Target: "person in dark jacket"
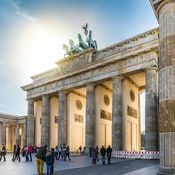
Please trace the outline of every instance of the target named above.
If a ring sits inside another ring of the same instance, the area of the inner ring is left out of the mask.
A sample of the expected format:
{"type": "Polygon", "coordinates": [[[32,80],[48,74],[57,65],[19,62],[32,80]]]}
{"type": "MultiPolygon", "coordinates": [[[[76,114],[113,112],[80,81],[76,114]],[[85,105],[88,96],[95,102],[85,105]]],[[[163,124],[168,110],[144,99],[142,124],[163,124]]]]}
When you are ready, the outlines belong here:
{"type": "Polygon", "coordinates": [[[2,145],[1,154],[1,160],[3,156],[4,162],[6,161],[6,156],[5,158],[6,154],[6,148],[4,144],[2,145]]]}
{"type": "Polygon", "coordinates": [[[16,147],[18,146],[14,145],[13,148],[13,154],[12,161],[14,161],[16,154],[16,147]]]}
{"type": "Polygon", "coordinates": [[[16,147],[16,154],[14,160],[15,162],[16,159],[20,161],[19,162],[21,161],[20,156],[20,146],[18,144],[16,147]]]}
{"type": "Polygon", "coordinates": [[[92,155],[92,147],[89,147],[89,157],[93,156],[92,155]]]}
{"type": "Polygon", "coordinates": [[[110,144],[107,149],[107,152],[108,164],[112,163],[111,162],[112,149],[110,146],[110,144]]]}
{"type": "MultiPolygon", "coordinates": [[[[54,159],[51,165],[51,169],[50,173],[53,174],[54,172],[54,163],[55,159],[54,159]]],[[[55,158],[55,151],[53,147],[51,150],[51,152],[53,157],[55,158]]]]}
{"type": "Polygon", "coordinates": [[[92,164],[96,164],[97,157],[97,153],[95,148],[93,147],[92,146],[92,151],[91,155],[92,159],[92,164]]]}
{"type": "Polygon", "coordinates": [[[47,146],[46,144],[44,147],[40,147],[37,154],[36,153],[36,157],[37,167],[38,175],[43,175],[43,171],[44,161],[46,160],[47,146]]]}
{"type": "Polygon", "coordinates": [[[102,164],[105,165],[105,158],[106,150],[103,145],[102,148],[100,150],[102,160],[102,164]]]}
{"type": "Polygon", "coordinates": [[[65,152],[65,156],[64,160],[66,161],[68,157],[69,162],[70,160],[70,150],[69,146],[67,146],[65,152]]]}
{"type": "Polygon", "coordinates": [[[96,160],[98,163],[99,159],[98,157],[99,153],[99,149],[98,144],[95,149],[96,151],[96,155],[97,155],[96,160]]]}
{"type": "Polygon", "coordinates": [[[54,160],[55,156],[52,151],[49,151],[46,155],[46,159],[47,171],[47,175],[51,175],[52,171],[52,167],[54,163],[54,160]]]}

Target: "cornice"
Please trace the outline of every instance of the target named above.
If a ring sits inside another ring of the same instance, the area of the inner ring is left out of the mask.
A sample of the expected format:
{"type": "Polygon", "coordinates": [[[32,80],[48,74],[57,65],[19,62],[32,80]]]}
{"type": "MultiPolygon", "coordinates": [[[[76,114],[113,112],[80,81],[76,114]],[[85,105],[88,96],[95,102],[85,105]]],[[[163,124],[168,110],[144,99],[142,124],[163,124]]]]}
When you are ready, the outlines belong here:
{"type": "Polygon", "coordinates": [[[22,116],[14,115],[5,113],[1,113],[0,111],[0,118],[8,119],[13,120],[19,120],[26,119],[27,116],[22,116]]]}

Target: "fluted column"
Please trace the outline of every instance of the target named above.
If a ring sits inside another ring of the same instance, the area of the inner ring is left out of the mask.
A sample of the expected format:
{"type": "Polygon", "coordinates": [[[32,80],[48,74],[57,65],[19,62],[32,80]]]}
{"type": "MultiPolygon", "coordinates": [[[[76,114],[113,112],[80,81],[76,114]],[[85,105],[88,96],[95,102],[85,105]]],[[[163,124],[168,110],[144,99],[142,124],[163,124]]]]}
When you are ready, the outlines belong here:
{"type": "Polygon", "coordinates": [[[86,88],[86,131],[85,142],[86,148],[88,148],[94,146],[95,146],[95,91],[94,84],[88,84],[86,88]]]}
{"type": "Polygon", "coordinates": [[[6,124],[7,123],[3,122],[2,135],[2,144],[5,144],[6,146],[6,124]]]}
{"type": "Polygon", "coordinates": [[[34,144],[34,135],[35,137],[34,132],[34,101],[33,99],[29,99],[28,102],[28,109],[27,124],[27,144],[30,144],[30,142],[33,146],[34,144]]]}
{"type": "Polygon", "coordinates": [[[42,98],[42,112],[41,127],[41,144],[42,146],[46,145],[49,146],[49,142],[50,126],[50,103],[49,96],[47,95],[43,95],[42,98]]]}
{"type": "Polygon", "coordinates": [[[112,146],[113,150],[122,150],[123,146],[123,124],[122,107],[122,77],[117,76],[112,78],[113,91],[112,94],[112,146]]]}
{"type": "Polygon", "coordinates": [[[171,175],[175,174],[175,0],[158,0],[160,1],[151,0],[154,9],[157,15],[160,26],[160,33],[159,37],[160,47],[159,72],[159,126],[160,148],[160,169],[159,174],[167,174],[171,175]]]}
{"type": "Polygon", "coordinates": [[[19,123],[17,121],[16,126],[16,144],[20,144],[20,140],[19,129],[19,123]]]}
{"type": "Polygon", "coordinates": [[[66,93],[64,91],[60,91],[59,93],[58,106],[58,145],[63,144],[67,144],[67,111],[66,106],[67,108],[66,97],[66,93]]]}
{"type": "Polygon", "coordinates": [[[24,141],[23,145],[26,145],[27,143],[27,139],[26,141],[27,135],[27,124],[25,119],[23,130],[23,135],[24,141]]]}
{"type": "Polygon", "coordinates": [[[157,133],[157,68],[153,67],[152,67],[146,70],[146,90],[145,97],[146,101],[145,106],[145,138],[146,150],[149,151],[157,151],[158,144],[157,133]]]}

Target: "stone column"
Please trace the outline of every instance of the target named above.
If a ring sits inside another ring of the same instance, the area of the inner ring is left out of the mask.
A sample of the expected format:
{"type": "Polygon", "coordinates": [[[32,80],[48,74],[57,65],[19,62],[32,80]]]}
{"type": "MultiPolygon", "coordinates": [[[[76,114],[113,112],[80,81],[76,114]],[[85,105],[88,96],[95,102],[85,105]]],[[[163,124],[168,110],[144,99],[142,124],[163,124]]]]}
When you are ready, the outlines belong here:
{"type": "Polygon", "coordinates": [[[27,139],[26,141],[27,135],[27,131],[26,133],[27,129],[27,124],[25,120],[23,130],[23,135],[24,141],[23,145],[26,145],[27,143],[27,139]]]}
{"type": "Polygon", "coordinates": [[[152,67],[146,70],[146,84],[145,101],[146,101],[145,106],[145,138],[146,150],[149,151],[158,151],[157,148],[158,147],[157,142],[158,144],[157,137],[157,69],[156,67],[152,67]]]}
{"type": "Polygon", "coordinates": [[[3,122],[2,135],[2,144],[5,144],[6,146],[6,124],[7,123],[3,122]]]}
{"type": "Polygon", "coordinates": [[[94,84],[88,84],[86,88],[86,130],[85,143],[87,150],[90,147],[95,146],[95,124],[96,126],[95,121],[95,91],[94,84]]]}
{"type": "Polygon", "coordinates": [[[160,170],[159,174],[175,174],[175,0],[158,0],[160,1],[155,1],[153,5],[157,14],[160,26],[160,34],[159,38],[160,44],[160,48],[159,71],[159,126],[160,148],[160,170]]]}
{"type": "Polygon", "coordinates": [[[16,126],[16,144],[20,144],[20,140],[19,129],[19,123],[17,121],[16,126]]]}
{"type": "Polygon", "coordinates": [[[34,144],[34,135],[35,137],[34,132],[34,100],[30,99],[28,101],[28,109],[27,124],[27,144],[30,144],[30,142],[33,146],[34,144]]]}
{"type": "Polygon", "coordinates": [[[122,150],[123,146],[123,124],[122,107],[122,77],[117,76],[112,78],[113,91],[112,94],[112,149],[115,150],[122,150]]]}
{"type": "Polygon", "coordinates": [[[58,145],[63,144],[67,144],[67,108],[66,97],[66,93],[64,91],[60,91],[59,93],[58,106],[58,145]]]}
{"type": "Polygon", "coordinates": [[[50,146],[49,143],[50,126],[50,103],[49,96],[47,95],[43,95],[42,98],[42,112],[41,127],[41,145],[43,146],[45,145],[50,146]]]}

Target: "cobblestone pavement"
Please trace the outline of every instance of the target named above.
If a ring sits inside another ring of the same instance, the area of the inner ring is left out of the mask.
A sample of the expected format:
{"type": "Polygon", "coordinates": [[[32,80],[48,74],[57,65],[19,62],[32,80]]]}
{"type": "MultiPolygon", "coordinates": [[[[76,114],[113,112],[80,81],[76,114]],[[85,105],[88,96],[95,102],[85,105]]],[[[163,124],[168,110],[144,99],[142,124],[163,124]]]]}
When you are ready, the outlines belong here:
{"type": "MultiPolygon", "coordinates": [[[[56,161],[55,164],[55,171],[54,175],[122,175],[120,174],[129,175],[155,175],[158,170],[158,161],[144,160],[135,160],[117,159],[113,159],[111,165],[107,165],[103,166],[100,161],[94,166],[92,166],[90,157],[80,156],[78,157],[71,157],[71,161],[69,162],[61,161],[56,161]]],[[[14,162],[11,160],[12,156],[11,154],[7,156],[7,161],[5,162],[0,161],[0,175],[35,175],[37,174],[35,157],[33,155],[33,162],[25,162],[25,158],[22,158],[21,162],[14,162]]]]}

